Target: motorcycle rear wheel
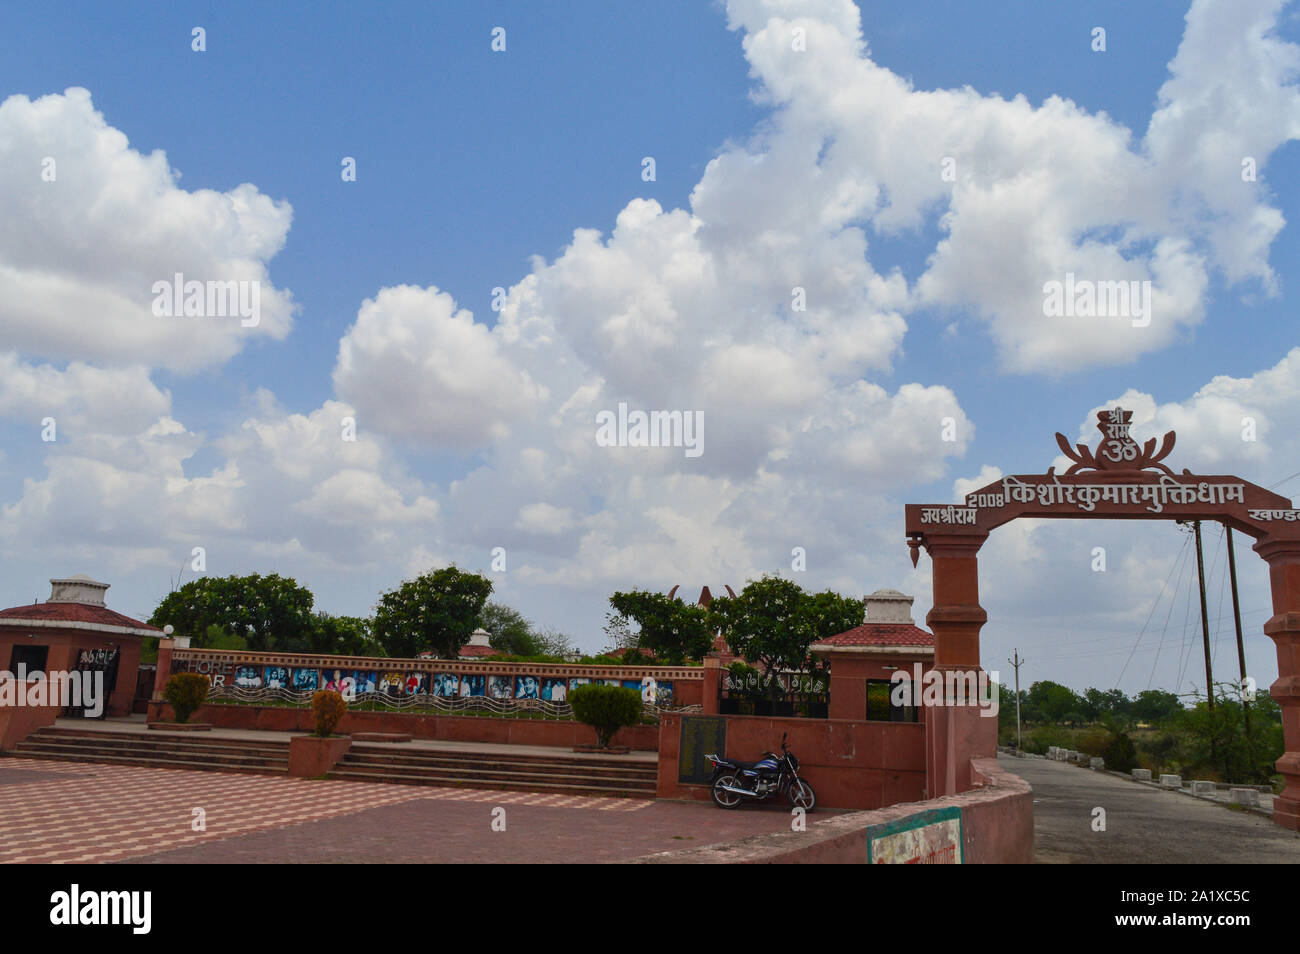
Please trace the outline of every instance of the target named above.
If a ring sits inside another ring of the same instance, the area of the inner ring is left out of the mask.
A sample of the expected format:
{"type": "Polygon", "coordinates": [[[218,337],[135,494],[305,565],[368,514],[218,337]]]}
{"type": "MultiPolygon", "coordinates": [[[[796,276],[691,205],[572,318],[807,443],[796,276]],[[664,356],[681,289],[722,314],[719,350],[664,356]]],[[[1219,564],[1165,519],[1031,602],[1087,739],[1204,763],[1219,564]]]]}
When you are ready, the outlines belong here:
{"type": "Polygon", "coordinates": [[[806,813],[814,810],[816,803],[816,796],[812,786],[804,779],[793,779],[787,789],[787,796],[792,806],[803,809],[806,813]]]}
{"type": "Polygon", "coordinates": [[[743,796],[733,792],[728,791],[720,786],[727,785],[738,786],[738,779],[733,775],[722,775],[714,781],[711,791],[712,798],[716,806],[725,809],[737,809],[743,800],[743,796]]]}

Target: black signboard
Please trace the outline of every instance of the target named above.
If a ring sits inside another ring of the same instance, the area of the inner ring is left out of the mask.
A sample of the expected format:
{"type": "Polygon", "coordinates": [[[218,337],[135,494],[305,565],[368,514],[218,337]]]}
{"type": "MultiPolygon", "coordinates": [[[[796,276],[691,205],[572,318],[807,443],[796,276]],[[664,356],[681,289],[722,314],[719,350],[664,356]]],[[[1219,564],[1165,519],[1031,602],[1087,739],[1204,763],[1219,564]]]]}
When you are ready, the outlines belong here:
{"type": "Polygon", "coordinates": [[[679,750],[679,783],[702,784],[708,783],[712,774],[712,765],[704,757],[710,754],[725,755],[726,743],[726,718],[712,716],[683,716],[681,720],[681,730],[679,750]]]}

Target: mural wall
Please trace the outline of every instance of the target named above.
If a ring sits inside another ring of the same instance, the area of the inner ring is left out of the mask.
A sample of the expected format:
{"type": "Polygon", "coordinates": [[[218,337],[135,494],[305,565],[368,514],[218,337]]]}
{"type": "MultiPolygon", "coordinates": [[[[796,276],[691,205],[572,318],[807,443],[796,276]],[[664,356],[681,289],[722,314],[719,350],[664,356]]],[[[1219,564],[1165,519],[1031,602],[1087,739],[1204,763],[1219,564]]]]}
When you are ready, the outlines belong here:
{"type": "Polygon", "coordinates": [[[664,707],[674,704],[674,682],[647,676],[637,679],[605,679],[582,677],[564,677],[511,673],[461,673],[432,670],[390,671],[385,672],[276,665],[247,665],[230,662],[178,659],[172,667],[174,672],[193,671],[208,676],[212,689],[229,686],[242,689],[284,689],[296,692],[306,692],[321,689],[337,691],[350,699],[362,699],[371,693],[392,696],[410,696],[425,694],[443,698],[483,696],[497,700],[537,700],[554,703],[566,703],[569,692],[578,686],[594,682],[634,689],[640,692],[644,702],[664,707]]]}

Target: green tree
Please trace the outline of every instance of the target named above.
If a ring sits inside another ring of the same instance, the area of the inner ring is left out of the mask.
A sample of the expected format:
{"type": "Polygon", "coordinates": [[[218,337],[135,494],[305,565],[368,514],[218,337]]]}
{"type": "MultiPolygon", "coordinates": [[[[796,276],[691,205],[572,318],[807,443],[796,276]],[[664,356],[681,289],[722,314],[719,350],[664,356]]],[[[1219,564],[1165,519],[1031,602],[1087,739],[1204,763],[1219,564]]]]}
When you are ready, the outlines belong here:
{"type": "Polygon", "coordinates": [[[1034,721],[1060,723],[1067,720],[1067,716],[1078,715],[1083,706],[1083,702],[1075,692],[1067,687],[1051,681],[1038,681],[1030,686],[1027,697],[1027,701],[1034,714],[1034,721]]]}
{"type": "Polygon", "coordinates": [[[453,565],[427,573],[402,583],[397,589],[382,594],[376,606],[373,623],[373,635],[391,657],[410,657],[428,649],[440,658],[455,659],[475,628],[493,586],[492,581],[480,575],[463,571],[453,565]]]}
{"type": "Polygon", "coordinates": [[[625,649],[630,649],[638,647],[638,635],[631,631],[630,620],[620,613],[606,612],[606,622],[603,629],[607,641],[606,651],[625,649]]]}
{"type": "Polygon", "coordinates": [[[385,656],[382,645],[375,640],[371,632],[372,626],[371,619],[348,616],[338,616],[318,611],[313,618],[311,628],[304,634],[302,651],[311,653],[359,656],[385,656]]]}
{"type": "Polygon", "coordinates": [[[810,595],[792,581],[775,576],[766,576],[759,580],[749,581],[737,597],[716,597],[709,608],[711,625],[720,631],[732,651],[753,663],[760,663],[765,675],[786,671],[802,672],[810,669],[809,646],[863,623],[864,609],[862,600],[844,597],[829,591],[810,595]]]}
{"type": "Polygon", "coordinates": [[[1154,725],[1159,724],[1170,718],[1181,714],[1184,708],[1177,694],[1162,690],[1146,690],[1136,695],[1131,707],[1131,715],[1135,720],[1154,725]]]}
{"type": "Polygon", "coordinates": [[[1246,731],[1239,686],[1218,684],[1216,688],[1214,708],[1210,708],[1205,699],[1198,698],[1194,708],[1182,710],[1176,721],[1188,734],[1187,753],[1192,763],[1189,767],[1198,771],[1207,769],[1221,781],[1241,783],[1266,783],[1275,772],[1275,761],[1283,755],[1284,747],[1280,706],[1266,694],[1259,694],[1250,705],[1250,732],[1246,731]]]}
{"type": "Polygon", "coordinates": [[[701,658],[711,648],[713,636],[708,611],[703,607],[660,593],[645,591],[614,592],[608,601],[617,614],[637,623],[640,628],[636,645],[653,651],[657,657],[671,665],[677,665],[701,658]]]}
{"type": "Polygon", "coordinates": [[[161,601],[148,621],[155,626],[172,625],[176,636],[188,636],[196,642],[203,638],[210,626],[218,626],[228,634],[244,639],[248,649],[259,651],[283,649],[304,636],[312,626],[313,593],[294,580],[274,574],[264,576],[254,574],[247,576],[207,577],[190,582],[170,593],[161,601]]]}
{"type": "Polygon", "coordinates": [[[208,625],[203,634],[193,640],[192,645],[198,648],[230,650],[244,650],[248,648],[247,640],[243,637],[228,632],[222,627],[215,624],[208,625]]]}
{"type": "Polygon", "coordinates": [[[500,652],[511,655],[528,656],[541,654],[540,645],[529,620],[518,611],[504,604],[488,601],[484,606],[477,619],[475,628],[482,628],[490,634],[489,644],[500,652]]]}

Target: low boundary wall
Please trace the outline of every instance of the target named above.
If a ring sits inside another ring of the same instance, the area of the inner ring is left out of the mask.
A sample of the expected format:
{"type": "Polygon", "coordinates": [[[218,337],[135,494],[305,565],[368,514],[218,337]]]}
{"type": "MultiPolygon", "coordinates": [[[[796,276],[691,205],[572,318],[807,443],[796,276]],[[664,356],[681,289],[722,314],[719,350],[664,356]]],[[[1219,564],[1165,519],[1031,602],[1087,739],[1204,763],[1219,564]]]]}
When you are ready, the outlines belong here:
{"type": "MultiPolygon", "coordinates": [[[[800,761],[800,772],[814,787],[820,805],[828,808],[869,809],[922,799],[925,794],[925,724],[727,715],[726,719],[726,743],[723,755],[747,761],[757,760],[765,750],[778,751],[783,733],[788,734],[788,746],[800,761]]],[[[660,717],[658,798],[710,799],[710,786],[679,781],[683,715],[665,713],[660,717]]]]}
{"type": "MultiPolygon", "coordinates": [[[[995,759],[972,759],[971,766],[980,787],[961,794],[838,816],[808,824],[807,830],[757,836],[739,842],[667,852],[638,859],[635,863],[668,864],[701,863],[761,864],[776,863],[865,864],[868,860],[868,845],[880,846],[879,838],[940,818],[960,818],[960,855],[951,859],[968,864],[1027,864],[1033,862],[1034,846],[1032,790],[1026,781],[999,768],[995,759]]],[[[877,851],[874,862],[926,863],[924,854],[908,857],[877,851]]]]}
{"type": "MultiPolygon", "coordinates": [[[[343,735],[363,732],[408,733],[417,738],[462,742],[481,742],[562,747],[597,742],[594,729],[577,721],[521,719],[410,713],[348,711],[335,730],[343,735]]],[[[315,727],[310,708],[224,704],[204,704],[191,718],[223,728],[311,732],[315,727]]],[[[654,751],[658,746],[659,726],[649,725],[623,728],[615,737],[614,744],[630,746],[633,750],[654,751]]],[[[150,702],[148,722],[174,721],[173,709],[165,703],[150,702]]]]}

